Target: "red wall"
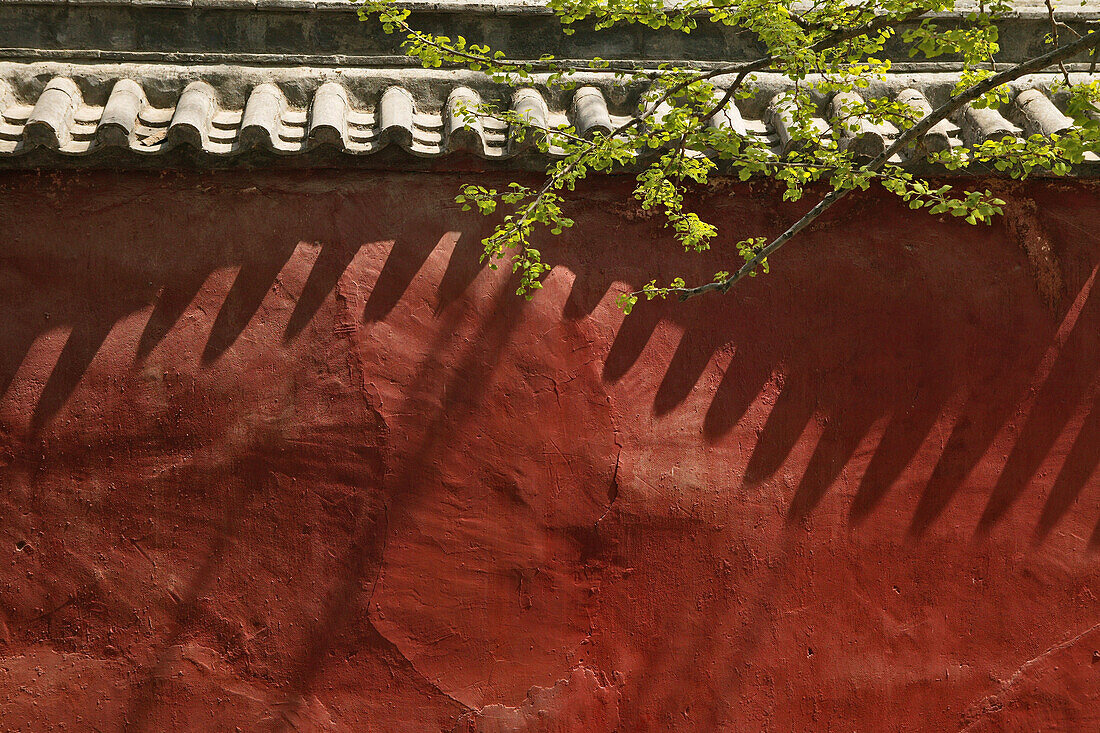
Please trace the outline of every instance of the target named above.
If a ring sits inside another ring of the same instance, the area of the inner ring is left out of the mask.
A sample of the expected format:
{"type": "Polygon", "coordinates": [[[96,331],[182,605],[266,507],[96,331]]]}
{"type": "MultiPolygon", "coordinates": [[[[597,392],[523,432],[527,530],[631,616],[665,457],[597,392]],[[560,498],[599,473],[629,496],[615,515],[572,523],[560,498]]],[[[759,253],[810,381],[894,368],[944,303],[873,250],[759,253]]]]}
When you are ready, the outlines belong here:
{"type": "MultiPolygon", "coordinates": [[[[622,284],[731,267],[737,256],[724,248],[706,257],[677,253],[658,224],[622,203],[630,181],[601,181],[579,193],[578,228],[545,247],[554,270],[533,302],[514,297],[507,272],[482,268],[476,259],[487,224],[450,203],[462,176],[303,172],[282,174],[4,174],[0,190],[0,728],[260,730],[506,731],[1095,729],[1100,723],[1100,434],[1100,290],[1091,279],[1100,260],[1100,196],[1083,183],[1004,188],[1016,215],[990,228],[938,222],[876,194],[853,198],[773,260],[773,271],[721,296],[679,304],[643,304],[625,321],[612,303],[622,284]]],[[[733,238],[777,231],[799,210],[766,191],[741,187],[702,194],[699,206],[733,238]]]]}

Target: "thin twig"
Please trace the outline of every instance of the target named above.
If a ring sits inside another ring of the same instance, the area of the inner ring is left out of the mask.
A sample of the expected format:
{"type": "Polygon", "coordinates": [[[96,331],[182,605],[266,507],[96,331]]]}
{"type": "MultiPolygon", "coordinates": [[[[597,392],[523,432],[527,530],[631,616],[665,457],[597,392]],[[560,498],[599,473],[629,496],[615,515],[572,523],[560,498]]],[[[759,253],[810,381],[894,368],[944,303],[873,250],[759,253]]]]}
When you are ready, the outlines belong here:
{"type": "MultiPolygon", "coordinates": [[[[1053,0],[1045,0],[1045,4],[1048,11],[1048,15],[1051,28],[1051,34],[1054,48],[1058,50],[1059,44],[1059,38],[1058,29],[1059,25],[1055,18],[1053,0]]],[[[1062,73],[1067,86],[1071,85],[1069,73],[1062,61],[1058,61],[1058,66],[1062,73]]]]}

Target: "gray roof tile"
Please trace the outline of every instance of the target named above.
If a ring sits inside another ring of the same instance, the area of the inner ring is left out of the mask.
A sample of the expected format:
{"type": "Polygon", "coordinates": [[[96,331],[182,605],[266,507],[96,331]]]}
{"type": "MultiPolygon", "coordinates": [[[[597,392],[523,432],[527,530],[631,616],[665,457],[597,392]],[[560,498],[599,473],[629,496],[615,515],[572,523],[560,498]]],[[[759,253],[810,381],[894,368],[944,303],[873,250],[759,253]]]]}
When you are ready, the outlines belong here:
{"type": "MultiPolygon", "coordinates": [[[[501,119],[479,116],[470,120],[464,110],[486,99],[546,126],[572,125],[580,136],[610,131],[636,114],[638,90],[625,88],[610,75],[589,74],[574,91],[527,86],[511,91],[477,75],[380,69],[350,72],[329,69],[253,70],[250,76],[237,67],[146,67],[124,64],[89,67],[42,63],[0,66],[0,167],[18,167],[31,160],[36,168],[94,163],[100,155],[116,163],[120,155],[174,166],[171,150],[191,151],[190,161],[230,164],[255,150],[272,159],[288,156],[303,160],[325,151],[327,164],[360,158],[390,149],[399,156],[430,159],[460,152],[487,160],[527,165],[533,156],[531,140],[518,140],[501,119]]],[[[938,150],[963,143],[973,144],[1005,135],[1058,135],[1073,124],[1047,91],[1055,76],[1021,79],[1010,104],[999,110],[965,107],[955,119],[938,124],[925,136],[925,149],[938,150]]],[[[710,121],[765,140],[779,156],[791,150],[790,115],[777,93],[785,86],[780,76],[761,79],[756,97],[730,104],[710,121]]],[[[891,77],[872,93],[899,99],[925,114],[953,86],[952,74],[891,77]]],[[[841,142],[866,157],[880,153],[898,133],[894,127],[849,118],[841,142]]],[[[824,132],[861,98],[850,93],[821,101],[816,125],[824,132]]]]}
{"type": "MultiPolygon", "coordinates": [[[[952,126],[949,121],[943,120],[935,125],[924,135],[923,144],[916,149],[933,153],[948,150],[951,146],[951,134],[952,126]]],[[[897,99],[915,110],[918,115],[922,116],[932,112],[932,107],[927,98],[918,89],[906,88],[899,92],[897,99]]]]}
{"type": "Polygon", "coordinates": [[[75,113],[82,105],[82,98],[78,86],[70,79],[56,76],[46,86],[35,103],[32,112],[26,120],[23,130],[23,138],[29,145],[39,145],[53,149],[70,149],[81,146],[73,138],[73,130],[75,113]]]}
{"type": "Polygon", "coordinates": [[[144,91],[140,85],[129,79],[122,79],[114,84],[108,101],[98,122],[97,137],[99,144],[107,146],[128,147],[137,125],[139,115],[148,103],[144,91]]]}
{"type": "Polygon", "coordinates": [[[1026,135],[1038,134],[1047,136],[1064,133],[1073,127],[1073,120],[1061,112],[1049,98],[1039,90],[1032,89],[1021,92],[1015,99],[1011,109],[1017,112],[1026,135]]]}

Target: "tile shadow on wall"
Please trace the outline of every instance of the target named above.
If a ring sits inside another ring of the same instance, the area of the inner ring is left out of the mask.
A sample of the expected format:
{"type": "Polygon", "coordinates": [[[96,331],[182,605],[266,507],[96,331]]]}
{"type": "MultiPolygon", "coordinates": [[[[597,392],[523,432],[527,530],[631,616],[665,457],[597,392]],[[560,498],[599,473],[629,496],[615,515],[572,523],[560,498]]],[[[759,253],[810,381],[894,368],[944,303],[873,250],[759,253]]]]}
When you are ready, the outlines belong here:
{"type": "MultiPolygon", "coordinates": [[[[930,528],[1022,405],[1031,405],[976,527],[987,532],[1006,516],[1064,433],[1077,407],[1084,416],[1034,529],[1041,542],[1071,509],[1100,462],[1100,409],[1087,407],[1100,367],[1100,293],[1085,276],[1073,278],[1067,300],[1083,302],[1065,342],[1055,344],[1059,318],[1029,322],[982,341],[986,323],[958,324],[976,290],[957,290],[958,282],[925,271],[901,273],[907,298],[890,298],[896,274],[882,261],[872,261],[865,291],[858,271],[830,271],[812,258],[786,274],[747,282],[737,300],[703,299],[684,304],[644,303],[618,328],[603,365],[603,380],[616,384],[637,367],[661,323],[671,322],[683,331],[653,394],[652,412],[658,419],[683,410],[718,351],[728,350],[731,358],[698,420],[698,431],[712,444],[729,439],[759,396],[772,384],[777,394],[743,470],[748,487],[770,480],[783,466],[810,424],[820,420],[820,433],[787,511],[788,522],[799,522],[814,511],[876,425],[883,426],[856,489],[848,518],[853,526],[866,522],[897,482],[948,409],[960,405],[909,525],[914,539],[930,528]],[[836,299],[847,287],[851,300],[836,299]]],[[[234,195],[233,206],[217,205],[216,194],[182,198],[179,207],[159,210],[140,198],[113,203],[91,217],[61,216],[49,227],[24,227],[3,237],[11,244],[0,262],[4,283],[0,322],[12,324],[0,337],[0,398],[5,394],[36,339],[49,329],[71,329],[32,413],[32,429],[41,432],[63,408],[117,321],[153,304],[134,356],[139,364],[171,333],[211,273],[226,268],[239,269],[200,354],[203,365],[213,363],[233,347],[300,242],[318,242],[321,250],[289,317],[283,340],[300,337],[362,246],[387,246],[390,250],[362,312],[366,322],[390,315],[454,221],[450,213],[435,213],[419,224],[429,236],[392,238],[404,226],[372,214],[368,199],[342,194],[303,211],[276,196],[234,195]],[[110,227],[113,237],[88,240],[87,232],[110,227]],[[117,247],[116,241],[143,243],[140,251],[117,247]]],[[[525,304],[504,286],[456,364],[444,363],[455,333],[444,327],[414,377],[403,412],[422,410],[428,427],[387,481],[391,492],[360,519],[323,609],[292,665],[288,710],[310,691],[360,594],[377,576],[388,511],[411,499],[420,474],[473,412],[525,304]],[[422,396],[430,389],[446,396],[435,409],[422,396]]],[[[252,496],[288,456],[262,442],[250,447],[240,464],[212,468],[201,481],[229,486],[225,514],[205,559],[180,597],[175,619],[126,716],[140,723],[155,701],[147,693],[167,650],[186,630],[209,578],[219,569],[252,496]]],[[[615,282],[630,282],[640,263],[618,255],[601,262],[568,237],[546,245],[546,260],[571,268],[577,279],[563,309],[567,319],[591,316],[615,282]]],[[[444,320],[483,268],[478,259],[485,223],[463,225],[439,286],[436,316],[444,320]]],[[[377,492],[377,475],[351,478],[377,492]]],[[[764,618],[766,587],[752,612],[764,618]]],[[[1090,241],[1085,270],[1097,267],[1090,241]]],[[[1100,523],[1088,543],[1100,548],[1100,523]]],[[[697,274],[714,265],[704,259],[697,274]]]]}
{"type": "MultiPolygon", "coordinates": [[[[808,426],[819,420],[821,432],[787,511],[792,523],[812,513],[877,423],[884,425],[849,508],[853,527],[866,520],[906,470],[953,399],[963,404],[917,504],[909,531],[919,538],[943,512],[997,436],[1020,409],[1055,335],[1050,323],[1033,322],[981,342],[986,323],[958,324],[956,314],[974,312],[973,293],[984,283],[961,281],[951,273],[969,267],[981,275],[980,263],[961,261],[941,273],[912,263],[903,273],[889,270],[906,257],[903,236],[894,246],[868,254],[868,265],[825,264],[837,254],[819,241],[790,252],[806,261],[779,274],[745,282],[734,299],[704,298],[682,304],[641,303],[618,329],[603,366],[604,381],[615,384],[634,367],[661,322],[673,322],[682,332],[653,397],[653,414],[660,418],[680,409],[719,350],[732,355],[699,423],[703,437],[713,443],[726,439],[770,383],[778,392],[743,472],[747,487],[768,481],[785,463],[808,426]]],[[[116,322],[151,303],[154,307],[138,343],[136,361],[143,361],[172,329],[212,272],[233,266],[239,271],[215,318],[200,358],[210,365],[233,346],[300,242],[317,242],[321,249],[287,323],[284,339],[291,342],[306,328],[362,245],[390,247],[362,315],[367,322],[386,318],[454,223],[454,212],[415,213],[395,204],[382,216],[372,196],[341,191],[302,202],[278,195],[223,192],[179,197],[174,207],[156,206],[140,197],[107,202],[92,216],[56,216],[49,227],[21,226],[6,238],[17,243],[5,256],[9,282],[1,308],[9,324],[0,349],[0,396],[6,391],[35,339],[46,330],[68,327],[70,332],[32,414],[32,428],[41,431],[65,404],[116,322]],[[436,235],[405,237],[414,215],[416,231],[435,231],[436,235]],[[87,233],[111,230],[110,244],[87,233]],[[141,251],[116,246],[118,242],[142,242],[141,251]]],[[[1013,506],[1065,429],[1076,406],[1090,400],[1100,360],[1100,294],[1086,291],[1092,280],[1078,276],[1065,301],[1086,293],[1074,326],[1057,353],[977,525],[985,533],[1013,506]]],[[[566,319],[587,318],[618,282],[630,282],[640,267],[670,268],[667,255],[627,256],[656,224],[643,222],[593,235],[627,252],[595,254],[577,232],[546,242],[546,260],[570,268],[577,277],[563,308],[566,319]]],[[[1091,477],[1100,429],[1093,410],[1080,429],[1036,530],[1036,539],[1046,537],[1091,477]]],[[[472,215],[460,228],[438,292],[436,315],[465,292],[480,270],[480,241],[492,223],[472,215]]],[[[699,276],[722,263],[722,252],[689,264],[699,276]]],[[[1094,267],[1093,242],[1079,242],[1087,267],[1094,267]]],[[[851,208],[835,216],[852,218],[864,212],[851,208]]]]}

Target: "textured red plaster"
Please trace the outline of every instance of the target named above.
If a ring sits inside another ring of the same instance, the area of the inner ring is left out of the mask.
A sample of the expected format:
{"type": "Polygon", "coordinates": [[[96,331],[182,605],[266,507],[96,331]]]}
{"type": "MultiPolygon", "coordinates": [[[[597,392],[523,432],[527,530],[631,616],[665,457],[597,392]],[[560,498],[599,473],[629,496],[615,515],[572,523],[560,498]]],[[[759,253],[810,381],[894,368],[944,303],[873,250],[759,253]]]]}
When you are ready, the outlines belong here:
{"type": "MultiPolygon", "coordinates": [[[[624,282],[728,268],[737,255],[720,246],[706,256],[677,255],[657,223],[619,204],[629,182],[604,180],[581,193],[576,230],[544,247],[554,270],[531,303],[514,296],[507,272],[483,269],[476,258],[487,224],[450,203],[457,177],[313,173],[208,175],[82,174],[0,177],[0,567],[0,728],[23,730],[271,730],[498,731],[1094,729],[1100,722],[1100,479],[1093,473],[1100,458],[1100,288],[1093,288],[1100,198],[1086,184],[1034,184],[1005,191],[1026,205],[1027,223],[976,229],[909,213],[887,197],[869,194],[849,202],[729,297],[642,305],[625,321],[612,302],[624,282]]],[[[763,190],[741,187],[701,195],[699,205],[734,237],[778,230],[796,211],[763,190]]]]}

